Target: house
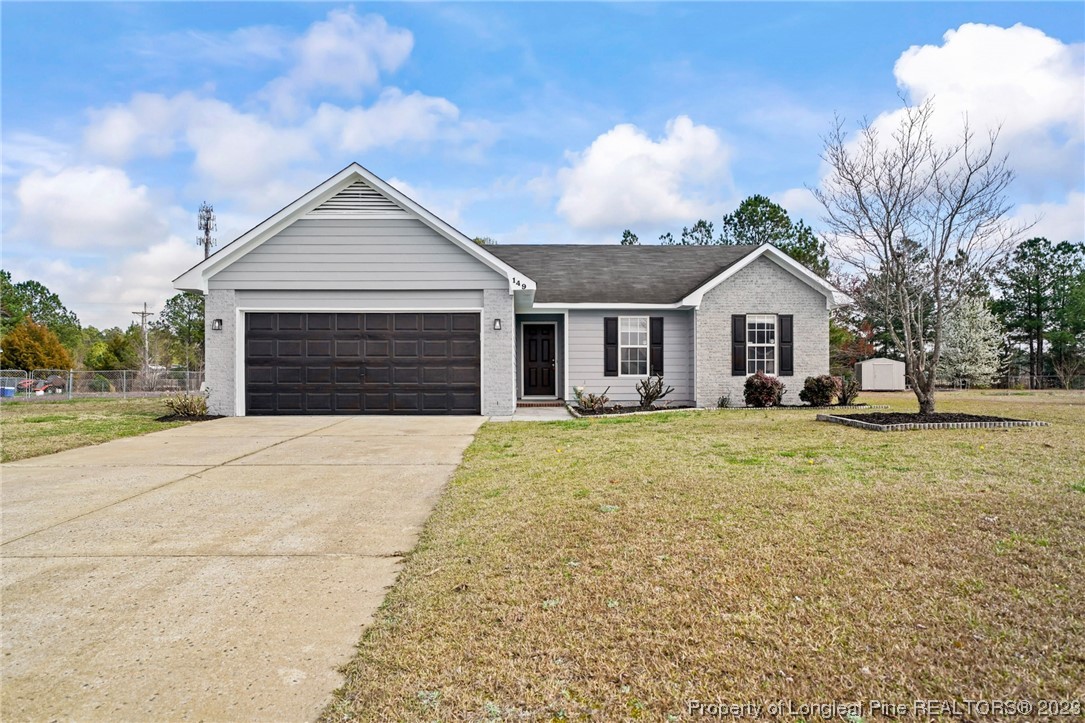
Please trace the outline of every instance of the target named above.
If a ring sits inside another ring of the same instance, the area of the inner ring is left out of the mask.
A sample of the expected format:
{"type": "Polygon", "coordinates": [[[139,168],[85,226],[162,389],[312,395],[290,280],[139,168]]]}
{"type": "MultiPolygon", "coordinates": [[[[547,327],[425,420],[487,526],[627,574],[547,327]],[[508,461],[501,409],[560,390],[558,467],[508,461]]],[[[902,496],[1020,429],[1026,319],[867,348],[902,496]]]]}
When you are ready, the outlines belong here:
{"type": "Polygon", "coordinates": [[[519,400],[572,399],[574,386],[607,393],[616,402],[637,402],[636,382],[658,372],[676,389],[667,400],[714,407],[723,395],[740,405],[746,376],[758,369],[785,379],[788,402],[795,402],[805,376],[828,373],[828,310],[847,300],[829,284],[771,245],[706,247],[523,245],[480,246],[360,165],[354,163],[177,278],[175,288],[206,294],[206,377],[212,412],[225,415],[402,413],[509,415],[519,400]]]}

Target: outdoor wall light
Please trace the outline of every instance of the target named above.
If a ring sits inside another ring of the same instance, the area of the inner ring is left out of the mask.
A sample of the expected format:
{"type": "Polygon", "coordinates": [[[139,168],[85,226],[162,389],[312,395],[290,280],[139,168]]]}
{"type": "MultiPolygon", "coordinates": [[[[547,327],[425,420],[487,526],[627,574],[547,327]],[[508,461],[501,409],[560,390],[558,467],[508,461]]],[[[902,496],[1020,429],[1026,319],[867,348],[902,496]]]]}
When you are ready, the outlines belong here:
{"type": "Polygon", "coordinates": [[[223,327],[223,319],[214,319],[212,322],[211,329],[215,331],[221,331],[223,327]]]}
{"type": "Polygon", "coordinates": [[[501,319],[499,318],[495,318],[493,326],[494,331],[500,331],[502,328],[501,319]]]}

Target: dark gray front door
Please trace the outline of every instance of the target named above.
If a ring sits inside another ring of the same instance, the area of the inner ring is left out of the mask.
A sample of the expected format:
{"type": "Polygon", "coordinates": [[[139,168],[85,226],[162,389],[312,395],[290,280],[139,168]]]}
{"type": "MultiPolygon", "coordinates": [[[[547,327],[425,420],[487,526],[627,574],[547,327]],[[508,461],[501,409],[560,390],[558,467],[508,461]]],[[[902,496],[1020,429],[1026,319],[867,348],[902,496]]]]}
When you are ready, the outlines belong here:
{"type": "Polygon", "coordinates": [[[552,396],[556,394],[555,345],[555,328],[553,324],[524,324],[522,330],[523,339],[524,381],[524,396],[552,396]]]}
{"type": "Polygon", "coordinates": [[[467,313],[249,313],[245,314],[245,389],[246,415],[333,414],[479,414],[481,410],[481,370],[480,315],[467,313]]]}

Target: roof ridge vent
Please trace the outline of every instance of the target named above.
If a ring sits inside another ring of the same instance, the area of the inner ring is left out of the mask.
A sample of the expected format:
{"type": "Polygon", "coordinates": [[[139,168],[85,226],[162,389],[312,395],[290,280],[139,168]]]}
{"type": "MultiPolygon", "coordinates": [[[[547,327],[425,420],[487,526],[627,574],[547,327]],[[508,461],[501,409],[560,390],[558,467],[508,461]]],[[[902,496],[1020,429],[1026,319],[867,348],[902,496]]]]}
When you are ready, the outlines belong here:
{"type": "Polygon", "coordinates": [[[409,217],[408,212],[392,200],[382,194],[363,180],[358,179],[315,208],[306,215],[311,218],[362,217],[409,217]]]}

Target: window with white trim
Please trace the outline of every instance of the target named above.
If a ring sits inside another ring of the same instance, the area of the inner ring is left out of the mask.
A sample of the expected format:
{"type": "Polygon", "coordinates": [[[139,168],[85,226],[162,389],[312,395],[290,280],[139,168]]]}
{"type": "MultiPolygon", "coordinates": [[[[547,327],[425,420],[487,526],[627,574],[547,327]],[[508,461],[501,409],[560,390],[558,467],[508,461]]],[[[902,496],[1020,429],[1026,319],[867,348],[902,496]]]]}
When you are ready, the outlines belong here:
{"type": "Polygon", "coordinates": [[[648,372],[649,344],[649,322],[648,317],[619,317],[619,370],[621,376],[646,376],[648,372]]]}
{"type": "Polygon", "coordinates": [[[759,371],[772,375],[776,374],[777,366],[776,315],[747,315],[746,319],[747,331],[747,374],[753,374],[759,371]]]}

